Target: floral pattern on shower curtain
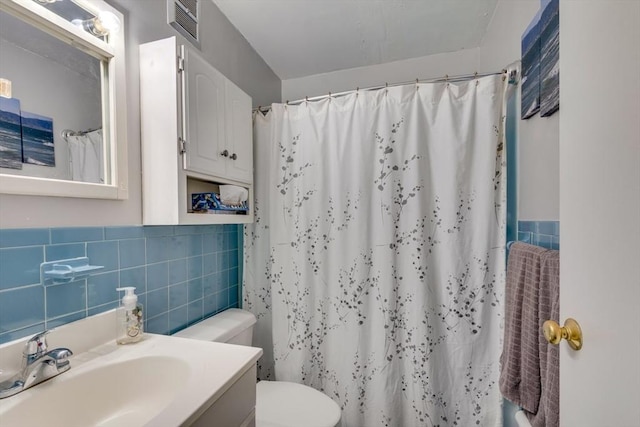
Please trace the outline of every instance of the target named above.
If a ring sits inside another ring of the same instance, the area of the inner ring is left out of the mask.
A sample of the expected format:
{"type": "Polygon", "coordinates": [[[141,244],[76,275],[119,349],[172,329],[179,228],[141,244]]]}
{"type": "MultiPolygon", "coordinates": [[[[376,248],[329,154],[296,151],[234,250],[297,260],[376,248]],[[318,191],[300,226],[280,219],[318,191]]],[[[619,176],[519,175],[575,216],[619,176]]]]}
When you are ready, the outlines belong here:
{"type": "Polygon", "coordinates": [[[292,106],[274,104],[269,114],[255,116],[255,224],[245,226],[244,306],[259,318],[253,343],[266,351],[259,364],[259,377],[304,383],[325,393],[342,407],[342,426],[501,426],[501,398],[497,384],[502,331],[505,260],[505,160],[503,139],[505,82],[499,74],[465,82],[407,85],[292,106]]]}

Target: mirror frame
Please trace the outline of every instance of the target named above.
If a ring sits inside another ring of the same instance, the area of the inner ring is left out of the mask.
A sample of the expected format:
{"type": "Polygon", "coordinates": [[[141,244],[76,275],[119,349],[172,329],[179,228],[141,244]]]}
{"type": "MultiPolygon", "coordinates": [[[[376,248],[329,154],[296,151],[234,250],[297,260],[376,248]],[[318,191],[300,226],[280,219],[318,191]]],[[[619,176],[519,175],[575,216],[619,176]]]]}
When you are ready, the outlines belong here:
{"type": "Polygon", "coordinates": [[[107,10],[117,15],[122,24],[119,33],[109,35],[106,42],[90,34],[32,0],[0,0],[0,9],[101,60],[108,60],[108,85],[102,84],[103,129],[108,129],[109,141],[105,173],[109,173],[109,183],[102,184],[5,174],[0,173],[0,194],[7,194],[67,197],[101,199],[128,199],[127,133],[126,119],[127,115],[125,57],[125,24],[123,14],[102,0],[73,0],[78,4],[96,16],[98,12],[107,10]]]}

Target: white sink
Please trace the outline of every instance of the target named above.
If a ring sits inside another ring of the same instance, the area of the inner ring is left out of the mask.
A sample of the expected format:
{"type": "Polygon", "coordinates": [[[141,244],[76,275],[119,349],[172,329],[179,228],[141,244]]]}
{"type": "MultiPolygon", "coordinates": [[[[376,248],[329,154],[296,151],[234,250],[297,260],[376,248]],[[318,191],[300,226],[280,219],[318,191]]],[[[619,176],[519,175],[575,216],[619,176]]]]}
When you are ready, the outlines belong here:
{"type": "Polygon", "coordinates": [[[21,425],[25,426],[48,425],[76,427],[94,426],[107,427],[140,426],[145,424],[165,408],[185,386],[189,375],[189,366],[185,361],[170,357],[149,356],[105,365],[98,365],[77,375],[60,375],[57,380],[44,383],[33,389],[32,396],[0,415],[1,425],[21,425]]]}
{"type": "MultiPolygon", "coordinates": [[[[124,346],[115,345],[114,336],[115,315],[112,311],[57,328],[48,335],[49,349],[66,346],[73,351],[70,370],[8,398],[0,399],[0,427],[46,426],[51,427],[86,427],[90,426],[111,427],[168,427],[202,425],[202,418],[220,420],[221,412],[237,411],[237,400],[252,399],[243,414],[251,412],[255,402],[255,363],[262,353],[262,349],[150,334],[146,334],[141,342],[124,346]],[[241,392],[232,392],[240,382],[248,384],[241,392]],[[232,406],[228,403],[230,393],[234,395],[232,406]]],[[[26,338],[0,345],[0,369],[5,375],[18,371],[26,338]]],[[[227,425],[243,424],[235,421],[227,425]]]]}

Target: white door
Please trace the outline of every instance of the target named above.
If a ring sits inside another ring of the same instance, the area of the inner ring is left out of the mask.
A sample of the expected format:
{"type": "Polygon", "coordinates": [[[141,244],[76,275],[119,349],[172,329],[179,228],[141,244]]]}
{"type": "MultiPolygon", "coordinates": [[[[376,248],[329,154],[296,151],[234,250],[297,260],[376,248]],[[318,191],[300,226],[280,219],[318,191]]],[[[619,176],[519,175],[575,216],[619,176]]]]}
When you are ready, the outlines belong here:
{"type": "Polygon", "coordinates": [[[253,178],[253,172],[252,115],[251,111],[252,107],[252,99],[244,92],[234,84],[227,80],[226,83],[226,144],[229,154],[229,160],[227,164],[227,178],[248,183],[252,182],[253,178]]]}
{"type": "Polygon", "coordinates": [[[560,344],[560,426],[573,427],[640,427],[640,0],[562,0],[560,4],[560,105],[560,206],[561,266],[560,321],[572,316],[580,323],[584,337],[583,350],[572,352],[564,342],[560,344]]]}
{"type": "Polygon", "coordinates": [[[225,170],[226,157],[221,155],[224,150],[225,132],[224,112],[225,106],[225,78],[201,57],[189,49],[185,49],[184,58],[186,77],[185,81],[186,87],[182,89],[186,95],[185,106],[186,134],[186,157],[185,166],[187,170],[215,176],[224,176],[225,170]]]}

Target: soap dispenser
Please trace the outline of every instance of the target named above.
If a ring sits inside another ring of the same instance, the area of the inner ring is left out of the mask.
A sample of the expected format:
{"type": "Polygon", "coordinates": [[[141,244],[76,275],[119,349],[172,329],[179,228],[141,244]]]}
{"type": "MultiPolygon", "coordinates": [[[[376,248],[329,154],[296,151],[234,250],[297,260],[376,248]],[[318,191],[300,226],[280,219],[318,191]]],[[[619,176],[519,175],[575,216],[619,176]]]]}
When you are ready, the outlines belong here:
{"type": "Polygon", "coordinates": [[[120,305],[116,310],[117,326],[117,336],[116,340],[118,344],[126,344],[138,342],[142,339],[143,331],[143,314],[142,305],[138,303],[138,297],[134,292],[136,287],[122,287],[115,290],[125,292],[120,305]]]}

